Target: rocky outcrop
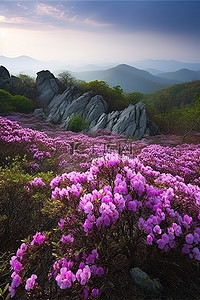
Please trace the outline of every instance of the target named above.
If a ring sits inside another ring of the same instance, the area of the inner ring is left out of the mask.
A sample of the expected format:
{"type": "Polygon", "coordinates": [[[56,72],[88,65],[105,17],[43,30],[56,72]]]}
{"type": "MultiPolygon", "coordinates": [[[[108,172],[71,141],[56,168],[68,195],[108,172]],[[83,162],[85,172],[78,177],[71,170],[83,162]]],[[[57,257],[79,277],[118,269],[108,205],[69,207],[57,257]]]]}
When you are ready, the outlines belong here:
{"type": "Polygon", "coordinates": [[[108,114],[104,113],[97,120],[93,120],[93,121],[90,126],[90,131],[95,131],[99,129],[106,128],[110,130],[114,133],[117,134],[123,134],[129,137],[134,137],[139,139],[143,138],[142,137],[145,133],[147,129],[146,127],[147,125],[146,111],[144,103],[140,102],[135,105],[130,105],[122,111],[114,111],[108,114]]]}
{"type": "Polygon", "coordinates": [[[55,77],[49,70],[43,71],[45,70],[38,72],[37,75],[36,83],[37,89],[40,99],[44,106],[45,107],[49,104],[56,94],[58,94],[60,89],[59,81],[55,77]]]}
{"type": "Polygon", "coordinates": [[[60,124],[64,129],[69,129],[70,118],[74,115],[80,114],[85,121],[89,123],[89,128],[88,133],[97,132],[100,130],[105,129],[114,134],[123,134],[129,137],[133,137],[140,139],[145,135],[153,135],[159,132],[159,129],[157,125],[147,120],[145,105],[144,103],[140,102],[134,105],[130,105],[122,111],[116,111],[108,112],[108,105],[101,95],[98,95],[91,91],[82,93],[74,86],[69,87],[65,91],[61,93],[62,88],[58,79],[48,70],[44,70],[37,73],[36,84],[36,88],[25,87],[17,76],[10,76],[8,70],[4,67],[0,65],[0,87],[9,91],[13,94],[19,94],[34,99],[39,99],[40,109],[35,110],[34,115],[41,118],[45,118],[49,122],[56,124],[60,124]]]}
{"type": "Polygon", "coordinates": [[[109,130],[115,134],[123,134],[129,137],[134,137],[140,140],[145,134],[150,135],[158,130],[155,125],[147,120],[145,104],[141,102],[134,105],[130,105],[122,111],[113,111],[108,114],[108,105],[101,95],[97,95],[90,91],[82,94],[73,86],[69,87],[61,94],[59,94],[60,86],[58,79],[55,78],[53,74],[48,71],[42,71],[37,73],[38,76],[36,81],[38,94],[43,106],[47,121],[57,124],[61,124],[62,127],[69,129],[69,124],[70,118],[74,115],[80,114],[85,121],[89,123],[89,133],[103,129],[109,130]]]}

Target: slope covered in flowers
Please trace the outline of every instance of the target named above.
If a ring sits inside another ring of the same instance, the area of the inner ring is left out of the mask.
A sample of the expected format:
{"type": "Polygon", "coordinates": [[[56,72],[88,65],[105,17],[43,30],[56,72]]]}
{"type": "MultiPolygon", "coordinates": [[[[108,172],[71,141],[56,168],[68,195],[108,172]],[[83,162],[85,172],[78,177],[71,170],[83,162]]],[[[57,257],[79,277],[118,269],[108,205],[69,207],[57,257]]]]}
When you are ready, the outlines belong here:
{"type": "MultiPolygon", "coordinates": [[[[140,267],[154,278],[159,278],[164,288],[161,296],[176,299],[190,298],[197,299],[199,294],[200,226],[200,145],[185,144],[174,147],[163,147],[159,145],[148,145],[143,142],[126,140],[126,138],[109,135],[90,138],[82,134],[65,133],[65,139],[51,138],[44,133],[25,128],[5,118],[0,118],[0,137],[2,164],[1,174],[5,174],[5,154],[22,155],[26,154],[26,160],[21,167],[30,175],[23,182],[23,192],[24,201],[33,201],[32,205],[39,201],[41,215],[36,217],[38,229],[25,238],[22,244],[15,238],[16,254],[10,258],[11,276],[9,283],[10,298],[19,299],[136,299],[154,298],[137,288],[131,280],[129,273],[130,267],[140,267]],[[41,227],[39,220],[43,218],[50,220],[41,227]],[[45,177],[47,170],[52,172],[45,177]]],[[[4,184],[2,176],[0,184],[4,184]]]]}

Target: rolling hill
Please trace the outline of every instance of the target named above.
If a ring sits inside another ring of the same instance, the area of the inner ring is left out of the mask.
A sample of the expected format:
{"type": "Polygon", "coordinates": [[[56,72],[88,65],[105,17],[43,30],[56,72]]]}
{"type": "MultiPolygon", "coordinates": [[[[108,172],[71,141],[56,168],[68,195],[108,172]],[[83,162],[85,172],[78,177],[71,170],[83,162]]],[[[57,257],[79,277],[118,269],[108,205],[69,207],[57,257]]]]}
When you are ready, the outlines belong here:
{"type": "Polygon", "coordinates": [[[180,82],[187,82],[191,81],[200,80],[200,71],[195,71],[184,68],[174,72],[168,72],[159,74],[158,76],[167,79],[171,79],[176,80],[180,82]]]}
{"type": "Polygon", "coordinates": [[[146,71],[135,68],[125,64],[120,64],[118,66],[104,70],[91,71],[85,72],[73,72],[73,75],[77,78],[81,80],[90,81],[95,80],[106,81],[111,87],[119,85],[123,88],[124,92],[131,92],[136,91],[144,93],[149,93],[177,83],[177,80],[167,79],[155,76],[150,73],[146,71]]]}
{"type": "Polygon", "coordinates": [[[198,81],[188,82],[182,83],[171,86],[155,92],[144,95],[143,99],[141,100],[148,106],[150,105],[156,109],[164,110],[166,106],[167,107],[171,109],[175,107],[178,108],[182,108],[193,103],[195,99],[195,95],[200,92],[200,80],[196,80],[198,81]]]}

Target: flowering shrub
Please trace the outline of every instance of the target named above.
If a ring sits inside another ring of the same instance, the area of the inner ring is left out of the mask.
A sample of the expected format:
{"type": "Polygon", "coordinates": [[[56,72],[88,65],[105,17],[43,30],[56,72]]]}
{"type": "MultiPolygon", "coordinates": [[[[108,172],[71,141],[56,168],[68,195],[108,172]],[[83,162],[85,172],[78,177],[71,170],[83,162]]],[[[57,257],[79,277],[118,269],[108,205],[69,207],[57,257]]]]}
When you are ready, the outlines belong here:
{"type": "MultiPolygon", "coordinates": [[[[0,153],[12,148],[15,154],[20,151],[27,154],[27,161],[16,162],[12,165],[0,169],[0,200],[1,216],[0,221],[4,231],[1,245],[6,248],[5,241],[13,240],[12,249],[16,244],[17,252],[10,260],[12,272],[9,289],[11,297],[15,299],[45,299],[90,299],[99,298],[112,273],[113,260],[121,254],[128,258],[130,266],[142,266],[159,277],[158,264],[169,265],[163,272],[161,280],[166,281],[170,270],[179,265],[181,270],[191,265],[198,275],[200,256],[200,160],[199,145],[185,145],[174,147],[149,146],[142,142],[133,142],[134,147],[120,146],[126,141],[123,137],[101,136],[90,138],[82,134],[65,133],[63,140],[59,138],[50,138],[46,135],[33,130],[25,129],[8,120],[0,118],[0,142],[2,146],[0,153]],[[38,171],[53,158],[55,163],[48,166],[55,172],[43,173],[38,171]],[[25,237],[20,247],[18,240],[25,237]],[[40,156],[34,158],[35,153],[40,156]],[[70,150],[66,155],[66,149],[70,150]]],[[[189,271],[188,279],[193,273],[189,271]]],[[[175,280],[172,275],[171,282],[175,280]]]]}
{"type": "Polygon", "coordinates": [[[77,172],[65,173],[54,178],[50,184],[52,191],[52,201],[60,204],[57,208],[56,215],[60,217],[56,231],[45,236],[37,232],[32,241],[26,244],[28,250],[21,260],[14,256],[11,261],[12,268],[23,280],[19,282],[19,277],[13,277],[14,282],[10,287],[11,292],[18,294],[18,289],[22,294],[23,287],[28,278],[30,272],[35,264],[34,253],[38,253],[35,257],[42,256],[40,252],[45,251],[46,259],[49,263],[43,269],[37,263],[37,285],[30,291],[33,298],[37,294],[53,296],[56,284],[60,289],[57,295],[61,300],[63,295],[71,297],[74,293],[85,299],[99,296],[97,279],[105,274],[106,265],[113,250],[113,246],[120,251],[127,251],[133,255],[140,237],[148,254],[152,246],[159,251],[169,252],[174,251],[177,255],[186,256],[200,262],[199,244],[200,240],[199,212],[200,198],[200,189],[197,185],[187,184],[182,177],[162,173],[142,164],[138,158],[133,159],[115,154],[107,154],[103,157],[93,160],[89,170],[83,173],[77,172]],[[46,282],[45,286],[41,284],[41,277],[46,282]],[[98,260],[101,265],[96,265],[98,260]]]}
{"type": "Polygon", "coordinates": [[[189,183],[200,184],[200,168],[199,166],[200,148],[198,145],[188,144],[183,145],[174,147],[163,147],[159,145],[152,145],[147,147],[143,149],[141,153],[138,157],[142,163],[147,166],[151,166],[154,170],[158,170],[162,173],[169,173],[175,176],[178,175],[183,177],[185,182],[189,183]]]}

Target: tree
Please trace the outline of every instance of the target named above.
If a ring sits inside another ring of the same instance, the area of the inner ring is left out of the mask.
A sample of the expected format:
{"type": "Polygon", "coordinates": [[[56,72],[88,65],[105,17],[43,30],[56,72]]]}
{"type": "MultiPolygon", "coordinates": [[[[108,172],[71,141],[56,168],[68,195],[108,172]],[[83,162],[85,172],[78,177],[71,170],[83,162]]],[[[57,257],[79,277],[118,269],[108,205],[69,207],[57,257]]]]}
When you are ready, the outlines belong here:
{"type": "Polygon", "coordinates": [[[69,87],[73,85],[76,85],[76,80],[74,76],[68,71],[63,71],[65,72],[62,72],[58,74],[58,78],[62,86],[62,89],[63,91],[69,87]]]}
{"type": "Polygon", "coordinates": [[[33,88],[35,85],[35,78],[25,74],[21,73],[17,76],[20,80],[20,83],[21,87],[33,88]]]}
{"type": "Polygon", "coordinates": [[[118,86],[114,86],[113,89],[114,91],[121,95],[122,93],[123,95],[123,90],[120,85],[116,85],[118,86]]]}

